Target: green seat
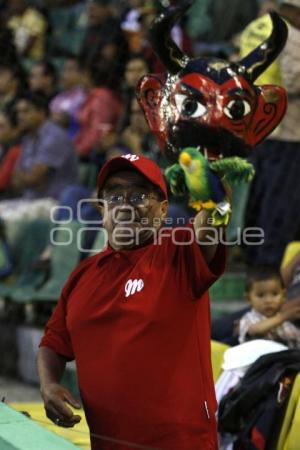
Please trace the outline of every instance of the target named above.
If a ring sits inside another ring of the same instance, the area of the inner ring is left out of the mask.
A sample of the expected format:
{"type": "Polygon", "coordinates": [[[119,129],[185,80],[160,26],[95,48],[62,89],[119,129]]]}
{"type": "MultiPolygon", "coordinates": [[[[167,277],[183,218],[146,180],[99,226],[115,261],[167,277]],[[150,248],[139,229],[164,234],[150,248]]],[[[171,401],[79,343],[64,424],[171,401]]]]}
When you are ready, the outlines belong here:
{"type": "MultiPolygon", "coordinates": [[[[64,229],[69,226],[72,231],[74,239],[70,245],[64,246],[55,246],[52,254],[51,263],[51,277],[47,283],[39,290],[34,292],[32,296],[32,301],[57,301],[60,296],[63,287],[69,276],[79,262],[80,258],[82,254],[80,250],[79,245],[83,248],[85,233],[79,233],[79,231],[82,226],[79,222],[73,221],[58,232],[56,238],[57,241],[66,242],[69,233],[64,229]]],[[[104,230],[99,230],[91,251],[88,255],[92,255],[101,252],[106,245],[106,234],[104,230]]]]}
{"type": "MultiPolygon", "coordinates": [[[[53,247],[50,263],[50,277],[38,290],[35,285],[19,286],[12,291],[10,295],[12,300],[19,303],[40,302],[56,302],[60,296],[63,287],[69,276],[79,262],[82,255],[81,247],[83,249],[84,240],[86,235],[86,231],[80,232],[82,226],[79,222],[74,221],[68,224],[65,224],[58,228],[55,234],[55,240],[56,244],[53,247]]],[[[98,233],[92,248],[90,255],[96,254],[104,248],[106,244],[106,233],[101,229],[98,233]]]]}
{"type": "Polygon", "coordinates": [[[48,47],[51,54],[55,54],[60,56],[77,55],[79,54],[81,49],[86,30],[86,21],[84,17],[85,6],[80,4],[74,7],[66,7],[54,8],[50,10],[50,15],[49,19],[51,24],[52,32],[48,42],[48,47]]]}
{"type": "Polygon", "coordinates": [[[210,295],[211,301],[237,301],[243,299],[245,287],[245,277],[244,273],[226,273],[215,283],[213,285],[210,289],[210,295]]]}
{"type": "Polygon", "coordinates": [[[209,290],[211,303],[211,313],[213,319],[217,319],[225,315],[233,312],[244,307],[245,307],[244,295],[245,287],[245,273],[226,273],[215,283],[213,285],[209,290]]]}
{"type": "Polygon", "coordinates": [[[20,227],[18,235],[16,236],[11,248],[13,261],[15,261],[17,272],[22,273],[32,264],[45,248],[49,241],[49,236],[52,225],[51,221],[48,219],[36,219],[33,221],[18,224],[20,227]]]}
{"type": "Polygon", "coordinates": [[[14,278],[12,283],[0,282],[0,296],[9,298],[14,289],[20,288],[22,289],[26,286],[32,286],[41,282],[42,273],[33,273],[30,271],[30,267],[35,260],[39,257],[41,253],[49,242],[49,235],[52,223],[47,219],[36,219],[33,221],[19,221],[11,225],[7,231],[8,242],[10,247],[14,270],[14,278]]]}
{"type": "MultiPolygon", "coordinates": [[[[55,241],[56,243],[53,248],[50,265],[51,271],[51,277],[41,288],[33,293],[31,300],[34,301],[57,301],[61,293],[61,291],[69,276],[79,262],[81,255],[80,247],[82,247],[85,233],[79,233],[80,229],[82,226],[78,221],[72,221],[71,223],[62,226],[55,232],[55,241]]],[[[17,300],[22,301],[21,295],[17,300]]]]}
{"type": "Polygon", "coordinates": [[[99,171],[98,166],[92,163],[80,163],[79,166],[79,178],[80,182],[83,186],[87,188],[94,189],[96,185],[98,173],[99,171]]]}
{"type": "Polygon", "coordinates": [[[6,297],[12,301],[23,302],[30,302],[32,298],[35,293],[46,281],[46,274],[42,271],[37,270],[22,274],[15,284],[12,285],[6,292],[6,297]]]}

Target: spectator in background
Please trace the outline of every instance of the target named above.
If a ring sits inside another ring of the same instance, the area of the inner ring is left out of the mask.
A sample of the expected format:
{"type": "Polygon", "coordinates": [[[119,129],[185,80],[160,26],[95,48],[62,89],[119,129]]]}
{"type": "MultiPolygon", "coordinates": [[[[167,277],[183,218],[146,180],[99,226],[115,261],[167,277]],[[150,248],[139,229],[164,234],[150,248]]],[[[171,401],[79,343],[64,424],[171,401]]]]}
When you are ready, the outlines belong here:
{"type": "MultiPolygon", "coordinates": [[[[80,56],[82,61],[89,61],[94,57],[100,59],[102,55],[110,62],[113,67],[113,70],[123,75],[128,53],[128,47],[127,42],[120,28],[120,22],[117,18],[113,16],[110,4],[111,0],[88,0],[88,25],[80,56]]],[[[106,73],[109,74],[110,70],[106,73]]]]}
{"type": "Polygon", "coordinates": [[[123,110],[122,104],[118,90],[120,82],[119,73],[110,67],[110,61],[103,56],[99,60],[97,58],[88,63],[83,72],[83,85],[87,92],[87,97],[78,114],[78,118],[80,123],[80,130],[75,140],[75,145],[79,155],[82,160],[89,160],[93,150],[97,150],[101,145],[102,138],[116,129],[118,123],[123,110]]]}
{"type": "MultiPolygon", "coordinates": [[[[275,67],[279,71],[276,79],[281,79],[288,93],[288,108],[285,116],[276,132],[253,152],[253,160],[256,170],[256,175],[252,183],[246,213],[246,227],[259,227],[264,230],[265,238],[263,245],[245,247],[247,259],[250,264],[271,265],[279,266],[285,249],[288,243],[296,239],[300,232],[300,216],[298,212],[300,197],[300,129],[299,125],[300,107],[300,58],[299,54],[300,36],[300,0],[286,0],[277,7],[279,12],[286,20],[289,27],[289,36],[284,50],[272,70],[273,75],[275,67]]],[[[271,28],[271,21],[269,17],[264,16],[251,23],[244,33],[252,39],[253,47],[257,38],[261,39],[263,32],[266,36],[271,28]]],[[[264,82],[271,84],[273,80],[267,80],[267,70],[264,76],[264,82]]]]}
{"type": "Polygon", "coordinates": [[[2,62],[0,65],[0,109],[13,107],[17,99],[22,93],[26,87],[26,79],[25,74],[21,66],[17,63],[7,63],[2,62]]]}
{"type": "MultiPolygon", "coordinates": [[[[287,288],[287,297],[288,301],[284,305],[284,310],[292,308],[292,309],[298,305],[300,308],[300,241],[298,240],[289,244],[286,250],[284,259],[282,263],[281,272],[282,277],[287,288]]],[[[296,326],[300,328],[300,319],[292,321],[296,326]]]]}
{"type": "Polygon", "coordinates": [[[144,46],[144,42],[145,36],[144,36],[142,23],[146,15],[151,15],[152,20],[157,9],[150,2],[145,5],[143,5],[141,1],[140,4],[131,7],[129,6],[126,11],[122,14],[123,19],[121,22],[121,28],[124,33],[128,43],[130,53],[136,53],[141,52],[142,47],[144,46]]]}
{"type": "Polygon", "coordinates": [[[123,90],[124,112],[123,116],[118,127],[119,130],[122,131],[128,126],[130,122],[131,106],[132,99],[135,98],[135,94],[137,86],[139,81],[144,75],[148,74],[151,70],[146,60],[142,54],[132,54],[126,64],[123,85],[123,90]]]}
{"type": "Polygon", "coordinates": [[[14,35],[14,40],[17,51],[20,56],[28,58],[32,60],[40,60],[44,57],[45,47],[45,39],[47,27],[47,24],[42,14],[34,8],[30,7],[27,0],[9,0],[9,6],[10,18],[8,22],[8,28],[11,29],[14,35]]]}
{"type": "Polygon", "coordinates": [[[10,195],[9,191],[15,166],[21,154],[21,149],[19,141],[19,130],[17,126],[16,115],[12,109],[7,109],[0,112],[0,193],[1,199],[8,197],[10,195]]]}
{"type": "Polygon", "coordinates": [[[158,147],[155,139],[153,135],[150,131],[142,110],[136,98],[133,96],[130,102],[123,124],[124,126],[114,133],[108,133],[102,140],[98,151],[105,154],[105,160],[117,156],[130,153],[147,156],[158,163],[163,159],[162,154],[158,147]]]}
{"type": "MultiPolygon", "coordinates": [[[[80,52],[85,34],[87,24],[86,1],[78,0],[49,0],[47,15],[49,18],[50,37],[47,36],[47,51],[48,57],[50,56],[56,58],[64,58],[75,55],[78,56],[80,52]]],[[[44,5],[46,0],[42,0],[44,5]]]]}
{"type": "Polygon", "coordinates": [[[132,94],[135,93],[135,90],[141,78],[150,71],[150,67],[148,63],[141,52],[136,54],[132,54],[129,58],[126,65],[124,77],[126,91],[128,91],[132,94]]]}
{"type": "Polygon", "coordinates": [[[218,42],[228,40],[235,34],[243,30],[247,24],[257,16],[258,10],[258,2],[255,0],[244,0],[241,4],[240,0],[195,0],[192,6],[188,12],[188,20],[187,27],[189,34],[193,39],[208,42],[218,42]]]}
{"type": "Polygon", "coordinates": [[[47,197],[58,199],[62,191],[69,185],[74,184],[78,181],[77,166],[77,157],[72,143],[63,129],[48,119],[48,103],[47,99],[43,94],[35,92],[31,92],[22,96],[17,103],[17,109],[18,121],[20,130],[25,134],[21,142],[22,148],[22,154],[18,161],[13,177],[14,188],[18,189],[23,199],[35,199],[47,197]]]}
{"type": "Polygon", "coordinates": [[[247,312],[240,320],[239,325],[239,342],[241,343],[253,339],[270,339],[284,344],[291,348],[300,348],[300,330],[288,321],[300,318],[300,308],[299,304],[292,308],[282,311],[282,307],[285,301],[286,293],[285,287],[279,271],[269,268],[255,267],[249,274],[247,278],[246,291],[246,296],[252,307],[251,311],[247,312]]]}
{"type": "Polygon", "coordinates": [[[56,95],[57,76],[56,67],[49,61],[45,60],[34,64],[30,71],[29,78],[28,83],[29,81],[29,87],[31,91],[39,91],[43,93],[47,97],[49,101],[56,95]]]}
{"type": "MultiPolygon", "coordinates": [[[[287,295],[288,299],[292,299],[299,298],[300,300],[300,248],[298,250],[289,261],[287,264],[282,267],[281,271],[282,277],[284,281],[286,286],[288,287],[287,291],[287,295]]],[[[300,247],[298,241],[298,246],[300,247]]]]}
{"type": "Polygon", "coordinates": [[[18,58],[14,42],[14,36],[11,30],[7,27],[7,23],[5,11],[4,6],[0,2],[0,63],[5,63],[3,64],[9,65],[9,63],[14,64],[17,62],[18,58]]]}
{"type": "MultiPolygon", "coordinates": [[[[288,247],[286,251],[286,255],[291,252],[292,256],[284,259],[280,277],[279,271],[272,268],[259,266],[250,270],[248,276],[248,280],[246,286],[246,299],[249,301],[251,291],[256,295],[257,288],[260,288],[259,293],[261,307],[265,308],[264,302],[270,306],[272,302],[273,293],[269,291],[268,280],[278,280],[282,286],[282,281],[286,290],[286,297],[288,301],[284,301],[280,307],[280,311],[295,325],[300,329],[300,320],[294,311],[300,311],[300,242],[293,242],[288,247]],[[295,252],[294,246],[299,249],[295,252]],[[255,279],[258,283],[255,287],[255,279]]],[[[249,315],[245,315],[251,312],[251,307],[246,307],[212,321],[212,339],[221,342],[223,342],[231,346],[238,345],[239,326],[239,322],[243,315],[247,317],[246,322],[249,326],[249,315]]],[[[250,320],[254,317],[250,313],[250,320]]],[[[280,292],[284,292],[281,286],[280,292]]],[[[258,316],[256,312],[254,318],[258,316]]]]}
{"type": "Polygon", "coordinates": [[[69,130],[70,138],[77,134],[79,128],[79,124],[77,119],[77,115],[85,100],[87,95],[82,85],[82,73],[79,62],[75,57],[71,57],[66,60],[60,78],[60,84],[61,92],[52,99],[50,106],[51,116],[53,120],[65,128],[69,130]]]}
{"type": "Polygon", "coordinates": [[[152,133],[151,133],[143,112],[136,98],[134,96],[131,101],[130,113],[128,126],[123,129],[119,136],[119,143],[124,153],[131,153],[139,155],[144,155],[158,163],[161,166],[165,165],[166,163],[152,133]]]}
{"type": "MultiPolygon", "coordinates": [[[[149,41],[148,33],[152,22],[155,17],[156,10],[150,2],[150,5],[146,5],[142,7],[129,9],[121,23],[121,27],[127,39],[129,47],[131,53],[139,53],[143,54],[149,66],[152,66],[154,73],[165,72],[165,67],[157,57],[149,41]]],[[[172,33],[172,38],[176,43],[187,55],[192,56],[193,51],[192,48],[192,43],[185,30],[183,24],[177,24],[172,28],[171,35],[172,33]]]]}

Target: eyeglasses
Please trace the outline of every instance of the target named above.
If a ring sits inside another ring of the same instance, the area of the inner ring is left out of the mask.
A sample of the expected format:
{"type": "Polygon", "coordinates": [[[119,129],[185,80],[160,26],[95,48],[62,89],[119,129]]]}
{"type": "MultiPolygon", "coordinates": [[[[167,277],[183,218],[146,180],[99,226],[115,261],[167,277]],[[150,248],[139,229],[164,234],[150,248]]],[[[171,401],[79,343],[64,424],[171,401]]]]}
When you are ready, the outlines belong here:
{"type": "Polygon", "coordinates": [[[116,193],[103,195],[102,200],[106,201],[107,202],[109,206],[119,206],[123,204],[127,200],[130,205],[134,207],[148,207],[151,199],[159,200],[154,195],[145,193],[138,192],[134,192],[126,196],[124,193],[116,193]]]}

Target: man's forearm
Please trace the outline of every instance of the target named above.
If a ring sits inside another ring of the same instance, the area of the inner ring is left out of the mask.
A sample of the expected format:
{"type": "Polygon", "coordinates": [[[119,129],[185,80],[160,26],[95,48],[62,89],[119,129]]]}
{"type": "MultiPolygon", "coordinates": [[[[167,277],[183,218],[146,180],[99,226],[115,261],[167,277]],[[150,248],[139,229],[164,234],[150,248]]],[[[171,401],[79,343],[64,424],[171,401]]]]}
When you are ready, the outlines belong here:
{"type": "Polygon", "coordinates": [[[40,347],[38,352],[37,361],[37,365],[41,388],[42,389],[45,384],[54,383],[59,383],[61,379],[64,372],[67,360],[63,357],[54,352],[53,350],[48,347],[40,347]]]}
{"type": "Polygon", "coordinates": [[[224,231],[224,227],[216,227],[211,224],[211,212],[206,210],[202,210],[196,215],[194,223],[194,228],[196,237],[199,244],[201,248],[202,253],[207,263],[210,264],[214,258],[218,247],[219,241],[220,236],[223,236],[224,231]]]}

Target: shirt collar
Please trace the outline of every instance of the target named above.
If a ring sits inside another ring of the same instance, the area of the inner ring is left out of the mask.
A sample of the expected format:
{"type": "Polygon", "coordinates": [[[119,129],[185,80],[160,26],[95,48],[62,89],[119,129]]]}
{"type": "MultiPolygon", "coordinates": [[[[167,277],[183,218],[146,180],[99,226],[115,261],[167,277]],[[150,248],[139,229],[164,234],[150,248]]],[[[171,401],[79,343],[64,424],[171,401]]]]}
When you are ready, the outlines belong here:
{"type": "Polygon", "coordinates": [[[105,259],[114,253],[115,253],[115,250],[107,244],[105,248],[99,252],[97,265],[100,265],[104,259],[105,259]]]}
{"type": "Polygon", "coordinates": [[[100,252],[97,264],[99,266],[101,265],[103,261],[109,257],[116,255],[119,255],[124,258],[130,263],[134,263],[140,256],[142,254],[149,248],[153,246],[153,242],[151,240],[149,243],[141,247],[138,247],[131,250],[121,250],[123,251],[114,250],[109,244],[100,252]]]}

